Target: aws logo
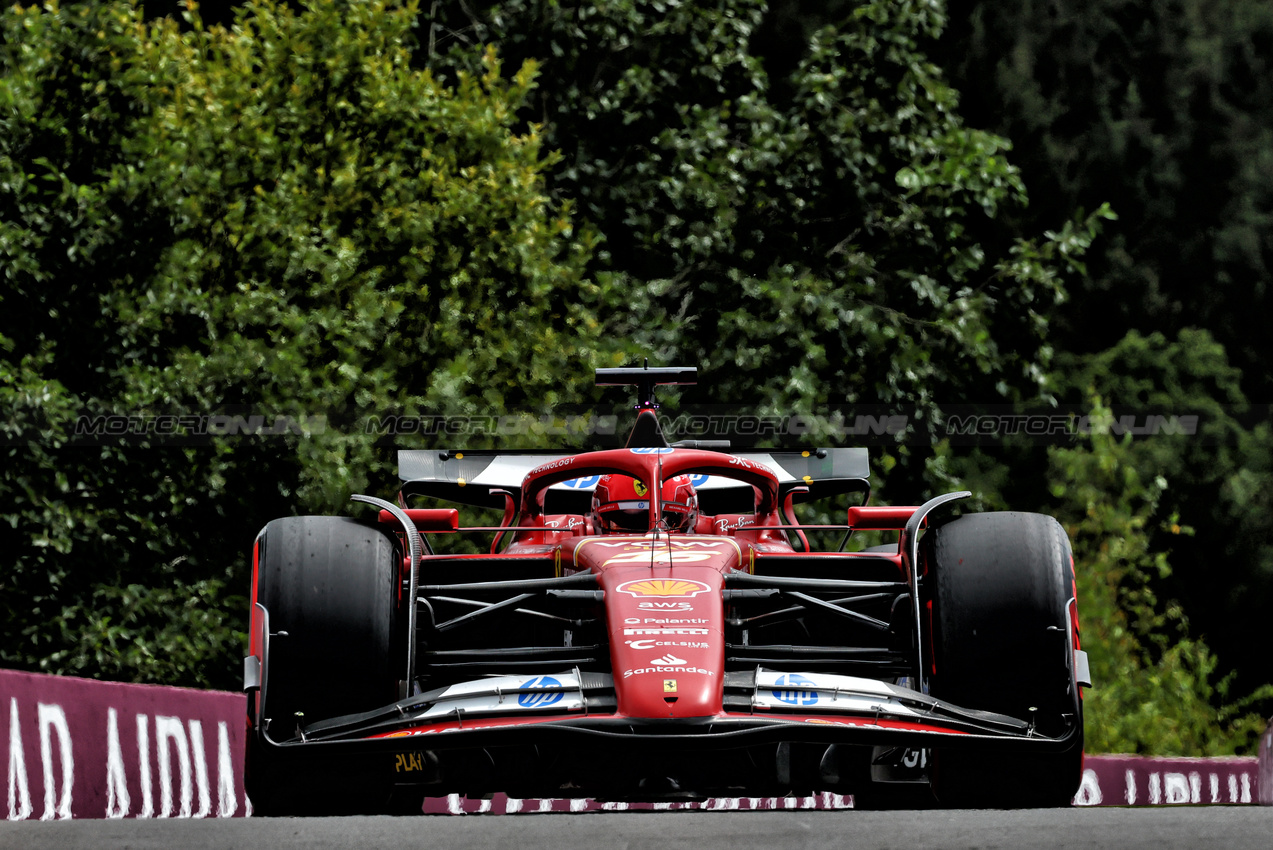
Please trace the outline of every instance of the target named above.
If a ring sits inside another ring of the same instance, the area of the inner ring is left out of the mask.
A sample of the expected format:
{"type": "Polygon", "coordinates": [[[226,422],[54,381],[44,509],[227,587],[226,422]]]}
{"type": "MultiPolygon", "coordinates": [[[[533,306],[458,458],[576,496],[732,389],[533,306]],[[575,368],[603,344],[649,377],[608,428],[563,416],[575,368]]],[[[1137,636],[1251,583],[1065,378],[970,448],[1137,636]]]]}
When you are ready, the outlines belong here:
{"type": "Polygon", "coordinates": [[[681,579],[642,579],[625,582],[617,587],[617,591],[641,598],[680,598],[693,597],[711,590],[707,584],[693,580],[681,579]]]}

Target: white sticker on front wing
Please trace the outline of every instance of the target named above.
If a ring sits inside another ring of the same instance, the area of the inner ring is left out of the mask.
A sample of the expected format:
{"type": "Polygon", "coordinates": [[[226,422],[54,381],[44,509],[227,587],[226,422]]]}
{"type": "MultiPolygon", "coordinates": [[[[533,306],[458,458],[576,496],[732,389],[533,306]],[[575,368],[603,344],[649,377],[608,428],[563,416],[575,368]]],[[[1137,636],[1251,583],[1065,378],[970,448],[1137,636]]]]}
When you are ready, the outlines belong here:
{"type": "Polygon", "coordinates": [[[583,701],[578,688],[578,679],[572,673],[529,677],[499,677],[460,683],[450,686],[432,707],[420,717],[432,717],[453,713],[458,708],[466,712],[504,711],[521,709],[540,710],[549,708],[568,711],[582,709],[583,701]]]}
{"type": "Polygon", "coordinates": [[[778,708],[810,708],[821,711],[838,711],[867,714],[886,713],[891,715],[902,714],[914,716],[918,713],[896,699],[892,687],[878,680],[826,674],[812,674],[783,673],[761,670],[757,676],[756,705],[778,708]]]}

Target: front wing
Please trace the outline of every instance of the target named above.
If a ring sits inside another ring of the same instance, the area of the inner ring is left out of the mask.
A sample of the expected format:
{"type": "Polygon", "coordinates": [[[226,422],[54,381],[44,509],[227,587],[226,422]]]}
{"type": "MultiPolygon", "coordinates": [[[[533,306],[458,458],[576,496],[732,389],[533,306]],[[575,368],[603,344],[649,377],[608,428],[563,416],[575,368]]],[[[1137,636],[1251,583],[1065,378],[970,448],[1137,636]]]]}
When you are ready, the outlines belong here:
{"type": "Polygon", "coordinates": [[[404,699],[382,709],[314,723],[290,741],[265,741],[284,750],[337,748],[350,751],[391,752],[410,742],[410,749],[418,749],[427,736],[429,749],[481,748],[505,744],[598,737],[640,745],[658,739],[675,740],[680,746],[711,749],[774,741],[923,747],[1000,746],[1038,751],[1064,751],[1079,738],[1077,722],[1060,737],[1041,736],[1026,720],[961,707],[903,687],[870,679],[822,674],[801,675],[762,669],[725,675],[723,710],[715,716],[666,720],[622,717],[615,712],[614,681],[610,675],[572,670],[535,678],[501,677],[462,683],[404,699]]]}

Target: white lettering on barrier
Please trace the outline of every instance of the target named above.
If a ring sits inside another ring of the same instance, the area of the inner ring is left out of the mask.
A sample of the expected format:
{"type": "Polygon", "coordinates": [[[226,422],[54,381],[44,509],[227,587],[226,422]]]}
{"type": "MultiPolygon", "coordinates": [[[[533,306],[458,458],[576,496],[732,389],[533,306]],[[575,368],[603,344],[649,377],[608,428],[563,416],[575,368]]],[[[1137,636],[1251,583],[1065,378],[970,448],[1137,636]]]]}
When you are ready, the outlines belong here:
{"type": "Polygon", "coordinates": [[[166,818],[171,816],[173,807],[172,790],[171,751],[170,744],[176,748],[181,785],[180,818],[189,818],[191,814],[193,790],[192,786],[190,750],[185,730],[180,718],[167,716],[155,716],[155,722],[157,759],[161,784],[161,810],[159,817],[166,818]]]}
{"type": "Polygon", "coordinates": [[[192,718],[188,723],[193,759],[195,780],[199,801],[199,809],[193,814],[193,818],[205,818],[211,811],[211,804],[208,780],[208,776],[201,721],[192,718]]]}
{"type": "Polygon", "coordinates": [[[131,802],[129,793],[119,737],[117,710],[111,706],[108,710],[107,725],[107,771],[106,782],[107,792],[106,817],[112,819],[123,818],[128,814],[131,802]]]}
{"type": "Polygon", "coordinates": [[[37,714],[43,769],[45,808],[40,820],[70,819],[74,773],[74,765],[70,733],[65,713],[60,705],[37,703],[37,714]],[[52,754],[52,735],[55,731],[57,735],[62,783],[60,799],[55,803],[56,793],[52,754]]]}
{"type": "Polygon", "coordinates": [[[237,809],[237,798],[234,777],[234,770],[229,741],[227,723],[219,720],[218,725],[218,816],[223,818],[232,817],[237,809]]]}
{"type": "MultiPolygon", "coordinates": [[[[202,818],[212,814],[211,787],[209,780],[206,750],[201,720],[188,720],[189,740],[179,717],[155,717],[158,764],[161,784],[160,817],[173,817],[172,747],[176,748],[178,778],[181,784],[180,810],[176,816],[202,818]],[[193,795],[197,792],[200,808],[192,813],[193,795]]],[[[122,818],[130,815],[131,801],[119,735],[117,710],[111,706],[107,710],[107,791],[106,818],[122,818]]],[[[233,817],[238,807],[234,768],[227,724],[220,720],[217,725],[217,817],[233,817]]],[[[142,806],[136,817],[149,818],[155,815],[149,749],[150,717],[139,713],[136,717],[138,752],[139,783],[142,794],[142,806]]]]}
{"type": "MultiPolygon", "coordinates": [[[[1135,768],[1126,768],[1124,772],[1125,789],[1122,802],[1132,807],[1138,804],[1138,776],[1146,781],[1149,799],[1139,805],[1250,804],[1254,800],[1252,773],[1247,771],[1229,773],[1227,777],[1227,801],[1221,782],[1221,775],[1213,771],[1206,774],[1208,794],[1204,799],[1203,786],[1203,773],[1199,771],[1170,771],[1138,773],[1135,768]]],[[[1099,776],[1090,768],[1085,770],[1079,791],[1074,800],[1075,805],[1101,805],[1102,794],[1099,784],[1099,776]]]]}
{"type": "MultiPolygon", "coordinates": [[[[212,719],[213,703],[194,702],[193,718],[133,713],[105,694],[113,692],[60,679],[53,693],[42,692],[41,681],[55,681],[54,677],[35,676],[35,693],[29,693],[28,675],[0,671],[0,676],[19,675],[18,692],[31,696],[10,695],[4,818],[11,820],[50,820],[77,817],[199,817],[251,815],[251,803],[239,786],[230,721],[212,719]],[[134,755],[123,740],[132,730],[120,726],[135,723],[137,749],[134,755]],[[216,753],[210,752],[212,728],[217,723],[216,753]],[[101,800],[101,808],[85,811],[86,801],[101,800]],[[43,795],[42,810],[31,797],[43,795]],[[154,788],[157,767],[161,789],[154,788]],[[31,789],[32,781],[43,782],[41,788],[31,789]],[[217,783],[215,802],[212,793],[212,781],[217,783]],[[86,775],[77,779],[76,766],[86,775]]],[[[223,704],[225,695],[214,695],[223,704]]]]}
{"type": "Polygon", "coordinates": [[[10,707],[9,751],[8,768],[8,819],[13,820],[27,819],[33,811],[30,795],[19,716],[19,711],[16,698],[11,698],[10,707]]]}
{"type": "Polygon", "coordinates": [[[1174,772],[1165,772],[1163,776],[1164,803],[1168,805],[1186,804],[1190,802],[1188,778],[1182,773],[1174,772]]]}
{"type": "Polygon", "coordinates": [[[1098,777],[1095,770],[1088,768],[1083,771],[1081,783],[1073,801],[1075,806],[1097,806],[1101,804],[1103,798],[1099,783],[1098,777]]]}
{"type": "Polygon", "coordinates": [[[140,784],[142,795],[142,809],[138,814],[138,818],[150,818],[154,815],[152,785],[150,769],[149,750],[149,728],[147,715],[140,713],[136,715],[136,722],[140,776],[140,784]]]}

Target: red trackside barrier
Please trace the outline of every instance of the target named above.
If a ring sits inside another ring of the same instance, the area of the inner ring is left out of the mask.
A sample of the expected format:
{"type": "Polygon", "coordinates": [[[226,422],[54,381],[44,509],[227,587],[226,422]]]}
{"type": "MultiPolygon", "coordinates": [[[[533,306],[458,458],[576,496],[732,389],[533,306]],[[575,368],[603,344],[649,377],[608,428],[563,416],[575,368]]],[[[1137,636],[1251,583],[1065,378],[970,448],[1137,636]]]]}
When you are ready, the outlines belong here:
{"type": "Polygon", "coordinates": [[[10,819],[118,818],[123,817],[227,817],[251,814],[242,783],[246,701],[243,695],[168,687],[121,684],[0,670],[0,710],[7,733],[0,735],[6,764],[5,815],[10,819]]]}
{"type": "MultiPolygon", "coordinates": [[[[0,733],[0,751],[7,767],[4,794],[0,802],[8,819],[215,817],[250,816],[251,810],[242,782],[246,700],[242,694],[157,686],[131,685],[0,670],[0,720],[7,719],[6,734],[0,733]]],[[[1080,806],[1255,804],[1273,805],[1273,726],[1262,738],[1259,757],[1189,759],[1090,754],[1085,760],[1083,781],[1074,803],[1080,806]]],[[[518,800],[499,793],[487,800],[468,800],[458,795],[427,799],[424,812],[455,815],[572,812],[627,809],[728,811],[749,810],[835,809],[851,807],[851,797],[823,792],[809,797],[771,798],[724,798],[692,803],[638,804],[600,803],[590,800],[518,800]]]]}

